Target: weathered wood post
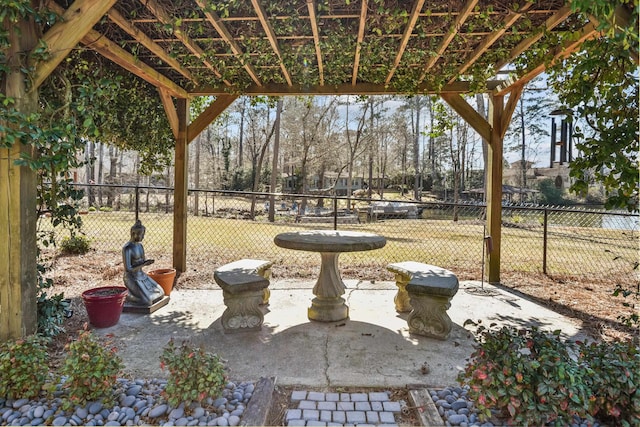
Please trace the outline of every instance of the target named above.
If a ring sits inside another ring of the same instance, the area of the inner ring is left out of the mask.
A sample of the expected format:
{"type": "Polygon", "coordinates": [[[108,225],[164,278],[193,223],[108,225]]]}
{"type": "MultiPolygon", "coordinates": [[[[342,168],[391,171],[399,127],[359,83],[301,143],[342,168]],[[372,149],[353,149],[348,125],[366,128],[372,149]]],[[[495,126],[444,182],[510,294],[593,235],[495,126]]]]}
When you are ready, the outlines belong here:
{"type": "MultiPolygon", "coordinates": [[[[19,338],[37,332],[37,304],[36,299],[37,287],[36,206],[36,173],[27,167],[15,165],[15,161],[20,158],[21,154],[32,150],[31,146],[18,141],[10,148],[0,148],[0,319],[0,341],[19,338]]],[[[26,114],[37,111],[37,91],[27,92],[26,78],[21,70],[27,68],[25,52],[31,52],[38,40],[35,23],[31,20],[12,25],[6,21],[2,26],[9,33],[10,45],[7,54],[9,69],[5,80],[1,81],[2,93],[16,100],[15,108],[26,114]]]]}

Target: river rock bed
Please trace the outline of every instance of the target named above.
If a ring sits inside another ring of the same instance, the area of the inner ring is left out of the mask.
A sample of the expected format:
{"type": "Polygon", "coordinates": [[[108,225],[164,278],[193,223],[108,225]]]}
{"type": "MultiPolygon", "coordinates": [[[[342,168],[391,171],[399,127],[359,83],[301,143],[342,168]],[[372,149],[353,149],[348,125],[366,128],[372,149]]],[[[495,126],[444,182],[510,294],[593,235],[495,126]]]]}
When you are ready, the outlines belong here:
{"type": "MultiPolygon", "coordinates": [[[[509,426],[506,420],[502,421],[498,420],[495,416],[488,421],[481,421],[479,417],[478,412],[473,403],[468,397],[468,387],[457,387],[449,387],[439,390],[429,390],[431,398],[435,404],[439,414],[447,426],[476,427],[486,427],[509,426]]],[[[591,423],[578,417],[574,417],[571,427],[601,427],[602,425],[596,421],[591,423]]]]}
{"type": "Polygon", "coordinates": [[[32,400],[24,399],[15,400],[0,398],[0,426],[33,426],[42,425],[65,426],[125,426],[148,425],[171,426],[235,426],[239,425],[246,407],[253,393],[255,384],[251,382],[227,382],[219,398],[206,398],[202,405],[193,403],[188,409],[183,404],[173,408],[162,395],[167,383],[166,379],[136,380],[120,379],[116,388],[119,394],[116,399],[117,404],[109,409],[100,402],[89,402],[85,406],[66,411],[62,409],[62,392],[58,391],[52,396],[32,400]]]}

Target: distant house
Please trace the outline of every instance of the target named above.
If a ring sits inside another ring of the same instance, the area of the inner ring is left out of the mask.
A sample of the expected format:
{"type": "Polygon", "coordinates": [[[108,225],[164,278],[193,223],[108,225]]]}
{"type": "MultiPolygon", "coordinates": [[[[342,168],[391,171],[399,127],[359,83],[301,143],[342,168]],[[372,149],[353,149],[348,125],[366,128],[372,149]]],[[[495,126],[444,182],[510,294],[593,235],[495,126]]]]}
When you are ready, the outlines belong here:
{"type": "Polygon", "coordinates": [[[569,168],[567,163],[561,164],[555,162],[551,168],[539,168],[533,167],[533,162],[526,161],[526,185],[524,185],[522,171],[524,163],[520,160],[511,163],[508,168],[503,169],[503,184],[515,187],[538,188],[540,181],[547,179],[552,179],[559,188],[566,189],[570,187],[569,172],[569,168]]]}
{"type": "MultiPolygon", "coordinates": [[[[323,178],[322,183],[319,175],[315,175],[310,178],[309,190],[313,192],[327,189],[331,189],[330,193],[339,196],[347,196],[347,184],[348,178],[345,172],[340,174],[333,172],[325,172],[323,178]]],[[[351,182],[351,192],[363,188],[364,182],[362,177],[353,176],[351,182]]]]}

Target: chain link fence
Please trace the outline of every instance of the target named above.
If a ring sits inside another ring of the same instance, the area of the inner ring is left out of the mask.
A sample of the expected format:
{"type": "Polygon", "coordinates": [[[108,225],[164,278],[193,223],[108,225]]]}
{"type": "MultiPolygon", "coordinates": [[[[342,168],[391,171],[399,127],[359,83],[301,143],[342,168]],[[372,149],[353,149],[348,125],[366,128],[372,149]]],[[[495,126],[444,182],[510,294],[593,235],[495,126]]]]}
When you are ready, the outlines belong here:
{"type": "MultiPolygon", "coordinates": [[[[274,235],[282,232],[309,229],[332,229],[370,232],[386,236],[387,246],[375,251],[345,253],[340,256],[341,270],[345,276],[373,280],[392,279],[385,266],[392,262],[412,260],[438,265],[456,272],[461,279],[483,279],[483,255],[486,248],[485,205],[381,200],[314,195],[280,194],[195,190],[189,192],[187,230],[187,267],[210,268],[209,276],[216,266],[242,258],[261,258],[273,261],[275,278],[316,277],[319,266],[319,254],[278,248],[273,242],[274,235]]],[[[635,283],[634,271],[638,261],[639,218],[637,214],[549,207],[503,206],[501,272],[537,273],[574,276],[592,280],[615,277],[620,283],[635,283]]],[[[173,188],[93,185],[85,189],[85,207],[90,196],[97,207],[82,208],[83,232],[90,239],[92,250],[119,255],[121,247],[129,240],[129,231],[137,216],[147,228],[144,244],[147,257],[156,259],[160,253],[169,261],[172,255],[173,215],[173,188]]]]}

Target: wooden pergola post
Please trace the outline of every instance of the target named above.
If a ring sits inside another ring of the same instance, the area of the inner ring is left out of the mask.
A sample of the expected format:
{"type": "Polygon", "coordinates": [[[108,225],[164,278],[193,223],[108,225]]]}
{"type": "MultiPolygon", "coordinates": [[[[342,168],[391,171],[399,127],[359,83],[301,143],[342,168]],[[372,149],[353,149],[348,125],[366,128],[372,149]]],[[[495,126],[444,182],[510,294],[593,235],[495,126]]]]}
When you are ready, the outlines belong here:
{"type": "Polygon", "coordinates": [[[187,131],[189,120],[189,99],[178,98],[176,104],[178,123],[178,127],[175,150],[174,208],[173,252],[173,266],[178,271],[183,273],[186,269],[186,239],[187,225],[188,195],[187,191],[188,185],[188,148],[187,131]]]}
{"type": "MultiPolygon", "coordinates": [[[[18,166],[14,163],[24,151],[31,150],[33,146],[16,142],[10,149],[0,149],[0,272],[0,337],[0,341],[19,338],[35,333],[37,329],[37,293],[36,198],[36,173],[26,166],[18,166]]],[[[22,21],[17,25],[3,28],[9,33],[10,45],[7,55],[10,70],[5,81],[0,82],[4,94],[16,100],[15,109],[26,114],[37,110],[37,91],[27,92],[25,75],[20,71],[26,67],[24,52],[30,52],[38,42],[34,21],[22,21]]]]}
{"type": "Polygon", "coordinates": [[[487,275],[489,283],[500,283],[501,234],[502,204],[503,147],[503,137],[501,133],[504,107],[504,97],[500,95],[491,95],[489,99],[489,118],[491,126],[490,140],[488,146],[487,164],[486,213],[487,232],[491,243],[487,251],[487,275]]]}

